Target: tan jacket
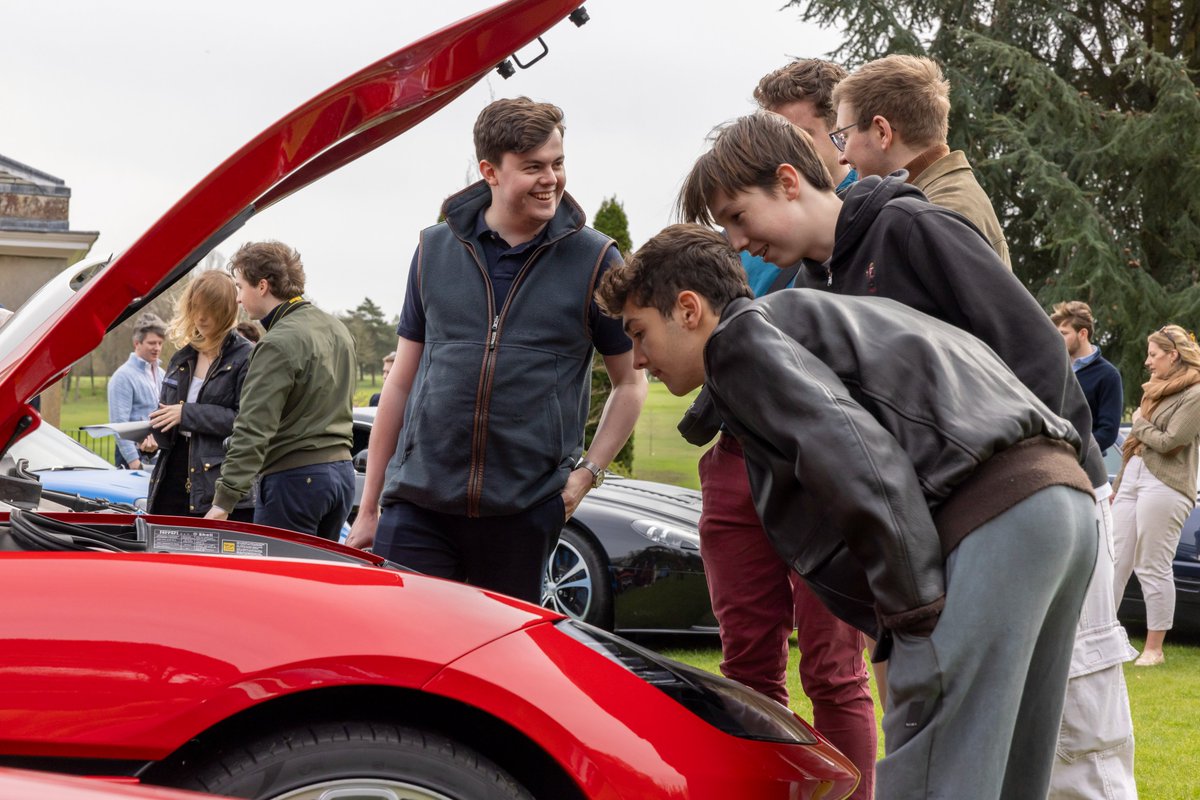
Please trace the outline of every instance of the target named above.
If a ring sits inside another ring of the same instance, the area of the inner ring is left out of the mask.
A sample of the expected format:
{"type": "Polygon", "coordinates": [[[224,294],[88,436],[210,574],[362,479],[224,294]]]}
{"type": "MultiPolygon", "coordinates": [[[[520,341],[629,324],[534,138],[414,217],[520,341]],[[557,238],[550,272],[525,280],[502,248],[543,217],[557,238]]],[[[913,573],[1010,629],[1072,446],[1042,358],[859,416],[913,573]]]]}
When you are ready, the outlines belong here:
{"type": "Polygon", "coordinates": [[[911,183],[923,192],[930,202],[960,213],[979,229],[1005,265],[1012,270],[1007,244],[996,214],[990,200],[981,188],[963,151],[953,151],[939,158],[910,179],[911,183]]]}
{"type": "MultiPolygon", "coordinates": [[[[1150,472],[1164,484],[1182,493],[1193,502],[1196,496],[1198,462],[1197,445],[1200,440],[1200,383],[1163,399],[1149,421],[1139,416],[1132,424],[1131,433],[1143,443],[1141,456],[1150,472]]],[[[1114,485],[1114,491],[1119,488],[1124,466],[1114,485]]]]}

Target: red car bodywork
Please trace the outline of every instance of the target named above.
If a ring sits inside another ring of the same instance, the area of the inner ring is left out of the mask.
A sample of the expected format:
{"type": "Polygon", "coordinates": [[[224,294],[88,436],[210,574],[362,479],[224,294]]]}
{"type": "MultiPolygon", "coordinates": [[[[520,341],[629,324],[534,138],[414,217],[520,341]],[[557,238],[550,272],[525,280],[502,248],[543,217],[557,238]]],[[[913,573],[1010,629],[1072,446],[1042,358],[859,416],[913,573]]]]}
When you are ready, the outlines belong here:
{"type": "MultiPolygon", "coordinates": [[[[188,521],[215,530],[251,530],[326,551],[344,562],[173,553],[23,552],[11,547],[0,558],[0,762],[154,779],[156,765],[176,763],[195,747],[320,708],[410,722],[437,717],[441,730],[487,731],[471,743],[509,769],[515,756],[487,752],[498,737],[559,774],[578,798],[842,798],[858,781],[852,765],[823,740],[802,744],[757,740],[724,733],[624,666],[560,631],[561,616],[499,594],[386,568],[375,557],[300,535],[241,524],[188,521]]],[[[169,276],[183,273],[246,217],[396,136],[457,97],[496,64],[573,11],[579,0],[513,0],[433,34],[352,76],[283,118],[220,166],[0,362],[0,444],[37,425],[38,416],[25,402],[97,345],[117,314],[169,276]]],[[[129,525],[132,517],[63,514],[56,519],[90,525],[129,525]]]]}

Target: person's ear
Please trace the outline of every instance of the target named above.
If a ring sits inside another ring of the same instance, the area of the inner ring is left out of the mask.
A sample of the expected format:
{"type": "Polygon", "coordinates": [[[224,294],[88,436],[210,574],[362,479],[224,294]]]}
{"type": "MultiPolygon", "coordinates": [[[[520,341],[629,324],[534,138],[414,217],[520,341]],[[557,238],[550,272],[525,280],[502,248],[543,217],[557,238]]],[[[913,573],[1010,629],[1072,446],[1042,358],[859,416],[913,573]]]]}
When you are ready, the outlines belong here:
{"type": "Polygon", "coordinates": [[[872,119],[871,130],[871,134],[878,137],[882,149],[886,151],[894,142],[895,134],[895,130],[887,119],[881,115],[875,115],[872,119]]]}
{"type": "Polygon", "coordinates": [[[790,201],[798,198],[801,192],[801,182],[807,180],[799,174],[795,166],[789,163],[783,163],[776,168],[776,176],[778,187],[784,198],[790,201]]]}
{"type": "Polygon", "coordinates": [[[494,186],[498,185],[498,178],[496,174],[496,167],[490,162],[482,159],[479,163],[479,171],[482,177],[490,186],[494,186]]]}
{"type": "Polygon", "coordinates": [[[700,295],[692,290],[684,290],[678,294],[676,304],[676,315],[678,323],[686,330],[693,330],[699,325],[705,307],[704,302],[700,295]]]}

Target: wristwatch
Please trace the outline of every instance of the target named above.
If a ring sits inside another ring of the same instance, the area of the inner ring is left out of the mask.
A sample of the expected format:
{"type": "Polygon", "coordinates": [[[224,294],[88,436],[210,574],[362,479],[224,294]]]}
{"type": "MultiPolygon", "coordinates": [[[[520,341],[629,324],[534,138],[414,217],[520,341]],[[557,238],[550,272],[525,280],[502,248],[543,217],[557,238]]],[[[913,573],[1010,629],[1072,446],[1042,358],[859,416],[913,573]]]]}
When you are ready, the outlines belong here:
{"type": "Polygon", "coordinates": [[[585,469],[592,473],[593,479],[591,485],[592,488],[599,488],[603,483],[605,479],[605,472],[603,468],[598,465],[581,457],[575,465],[573,469],[585,469]]]}

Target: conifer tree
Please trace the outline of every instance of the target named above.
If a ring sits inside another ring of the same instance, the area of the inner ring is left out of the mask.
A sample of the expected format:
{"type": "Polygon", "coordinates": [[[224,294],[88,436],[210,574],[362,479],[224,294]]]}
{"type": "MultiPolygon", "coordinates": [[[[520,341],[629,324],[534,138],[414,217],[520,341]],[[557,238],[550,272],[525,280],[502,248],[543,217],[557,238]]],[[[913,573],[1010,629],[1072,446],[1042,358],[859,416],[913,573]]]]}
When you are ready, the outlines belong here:
{"type": "Polygon", "coordinates": [[[1200,323],[1200,110],[1200,0],[1148,0],[1045,3],[1028,0],[1000,0],[990,3],[938,0],[791,0],[803,19],[839,29],[845,40],[831,55],[849,68],[892,53],[927,55],[940,62],[951,84],[950,146],[967,153],[996,209],[1006,234],[1016,274],[1046,307],[1061,299],[1089,301],[1097,318],[1097,341],[1125,378],[1127,405],[1140,399],[1146,334],[1171,321],[1194,330],[1200,323]]]}

